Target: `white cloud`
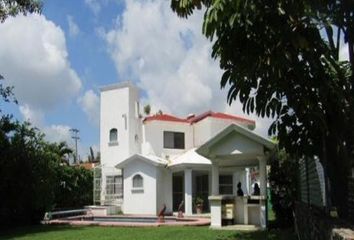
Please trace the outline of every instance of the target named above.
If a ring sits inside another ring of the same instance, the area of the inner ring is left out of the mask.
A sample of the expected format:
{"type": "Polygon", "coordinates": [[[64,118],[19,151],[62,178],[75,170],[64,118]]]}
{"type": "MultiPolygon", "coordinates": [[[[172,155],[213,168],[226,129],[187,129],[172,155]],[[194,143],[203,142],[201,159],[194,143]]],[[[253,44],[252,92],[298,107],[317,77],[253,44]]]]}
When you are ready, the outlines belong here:
{"type": "Polygon", "coordinates": [[[54,124],[43,128],[43,130],[46,136],[46,139],[51,142],[55,142],[66,141],[68,144],[73,145],[71,144],[70,144],[72,140],[70,131],[71,127],[66,125],[56,125],[54,124]]]}
{"type": "MultiPolygon", "coordinates": [[[[114,62],[121,79],[133,79],[140,87],[146,91],[144,102],[151,104],[153,108],[183,116],[189,113],[200,113],[210,109],[217,111],[232,111],[227,106],[226,100],[227,90],[220,90],[220,80],[222,72],[219,67],[218,62],[211,59],[211,43],[201,34],[203,11],[197,11],[187,19],[178,18],[171,10],[169,1],[150,0],[152,1],[125,0],[126,8],[122,15],[117,17],[116,26],[105,34],[108,50],[114,62]]],[[[232,104],[233,113],[243,115],[239,101],[232,104]]],[[[264,121],[258,119],[257,126],[269,125],[264,121]]],[[[259,132],[265,133],[264,129],[259,132]]]]}
{"type": "MultiPolygon", "coordinates": [[[[45,115],[54,108],[58,107],[75,99],[79,93],[82,84],[80,79],[75,71],[70,65],[66,44],[65,35],[62,29],[42,15],[30,15],[26,16],[18,15],[20,16],[8,18],[4,23],[0,24],[0,34],[1,38],[0,51],[0,69],[1,73],[5,78],[6,85],[14,86],[14,93],[19,102],[19,110],[24,120],[31,122],[33,126],[38,127],[46,136],[46,140],[51,141],[66,141],[72,148],[74,144],[69,130],[71,126],[57,124],[47,125],[45,121],[45,115]]],[[[82,156],[85,151],[80,143],[79,152],[82,156]]]]}
{"type": "Polygon", "coordinates": [[[97,127],[99,124],[99,97],[91,90],[87,90],[84,95],[78,99],[78,102],[82,109],[86,114],[91,122],[95,124],[97,127]]]}
{"type": "Polygon", "coordinates": [[[28,105],[26,104],[18,106],[21,114],[22,114],[24,120],[29,122],[34,126],[36,127],[41,126],[43,125],[44,115],[42,111],[33,109],[28,105]]]}
{"type": "Polygon", "coordinates": [[[126,1],[126,9],[116,27],[105,35],[113,59],[121,77],[137,80],[142,88],[146,89],[149,101],[158,108],[168,112],[174,112],[178,114],[184,114],[206,110],[205,108],[219,108],[223,105],[222,98],[225,102],[225,96],[221,94],[218,80],[221,73],[216,62],[210,58],[211,46],[208,40],[201,35],[201,24],[202,12],[197,13],[187,20],[178,18],[171,10],[168,1],[126,1]]]}
{"type": "Polygon", "coordinates": [[[69,28],[69,35],[74,38],[75,37],[80,33],[80,30],[78,26],[74,20],[72,16],[68,15],[67,18],[67,20],[69,28]]]}
{"type": "Polygon", "coordinates": [[[0,65],[1,73],[5,78],[8,85],[14,86],[14,92],[16,97],[21,105],[29,105],[32,109],[43,110],[48,110],[64,102],[68,102],[73,97],[77,95],[81,87],[81,81],[76,72],[71,68],[66,47],[65,35],[61,28],[45,18],[43,15],[29,15],[26,17],[20,15],[14,18],[10,18],[0,25],[0,34],[1,38],[0,51],[0,65]]]}
{"type": "Polygon", "coordinates": [[[97,0],[85,0],[85,2],[88,6],[93,12],[95,15],[99,15],[98,14],[101,10],[101,5],[99,1],[97,0]]]}

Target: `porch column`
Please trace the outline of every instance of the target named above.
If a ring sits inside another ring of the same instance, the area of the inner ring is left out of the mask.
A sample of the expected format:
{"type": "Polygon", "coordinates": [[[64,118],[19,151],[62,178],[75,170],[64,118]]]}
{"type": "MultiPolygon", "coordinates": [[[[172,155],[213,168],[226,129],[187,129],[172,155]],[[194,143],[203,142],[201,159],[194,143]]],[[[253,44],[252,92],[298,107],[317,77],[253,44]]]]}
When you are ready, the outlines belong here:
{"type": "Polygon", "coordinates": [[[247,168],[245,170],[245,175],[246,191],[247,195],[250,195],[251,194],[251,190],[249,189],[251,189],[250,176],[250,170],[251,169],[247,168]]]}
{"type": "MultiPolygon", "coordinates": [[[[238,182],[241,182],[240,178],[240,172],[237,170],[233,172],[233,195],[237,195],[237,186],[238,182]]],[[[242,182],[241,185],[241,187],[243,187],[245,186],[242,186],[242,182]]]]}
{"type": "Polygon", "coordinates": [[[184,172],[184,177],[185,201],[185,214],[188,215],[192,215],[192,169],[185,169],[184,172]]]}
{"type": "Polygon", "coordinates": [[[217,163],[212,163],[212,195],[214,196],[219,195],[219,167],[217,163]]]}
{"type": "Polygon", "coordinates": [[[261,196],[265,196],[267,195],[266,191],[267,187],[267,183],[266,168],[266,158],[264,157],[260,157],[258,158],[259,162],[259,171],[260,189],[260,194],[261,196]]]}
{"type": "Polygon", "coordinates": [[[266,193],[267,188],[267,184],[266,167],[266,157],[260,157],[258,158],[259,162],[259,170],[260,190],[260,197],[261,195],[260,204],[260,225],[262,229],[265,229],[266,227],[266,211],[267,195],[267,191],[266,193]]]}

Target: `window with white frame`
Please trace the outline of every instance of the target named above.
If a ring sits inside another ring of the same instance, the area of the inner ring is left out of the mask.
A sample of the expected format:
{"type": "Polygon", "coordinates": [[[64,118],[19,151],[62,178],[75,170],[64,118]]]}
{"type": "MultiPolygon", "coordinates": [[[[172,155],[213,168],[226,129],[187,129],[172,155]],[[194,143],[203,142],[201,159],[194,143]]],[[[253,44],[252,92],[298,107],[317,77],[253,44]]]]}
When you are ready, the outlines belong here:
{"type": "Polygon", "coordinates": [[[118,141],[118,132],[116,128],[112,128],[109,133],[109,143],[112,144],[116,144],[118,141]]]}
{"type": "Polygon", "coordinates": [[[123,196],[123,181],[122,176],[118,175],[114,175],[110,176],[106,176],[106,200],[112,200],[116,199],[124,197],[123,196]]]}
{"type": "Polygon", "coordinates": [[[180,132],[164,131],[163,134],[163,140],[164,148],[175,149],[185,149],[185,136],[184,132],[180,132]]]}
{"type": "Polygon", "coordinates": [[[143,187],[143,177],[139,174],[138,174],[134,176],[132,182],[133,180],[133,188],[136,189],[142,189],[143,187]]]}
{"type": "Polygon", "coordinates": [[[220,175],[219,178],[219,193],[223,195],[229,194],[233,194],[233,176],[231,175],[220,175]]]}

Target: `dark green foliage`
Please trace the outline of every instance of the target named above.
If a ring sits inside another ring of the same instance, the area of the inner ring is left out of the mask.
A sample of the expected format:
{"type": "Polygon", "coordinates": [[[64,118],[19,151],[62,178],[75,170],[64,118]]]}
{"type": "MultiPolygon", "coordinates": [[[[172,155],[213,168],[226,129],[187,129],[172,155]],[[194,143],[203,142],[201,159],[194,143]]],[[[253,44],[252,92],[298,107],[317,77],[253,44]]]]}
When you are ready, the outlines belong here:
{"type": "Polygon", "coordinates": [[[81,168],[74,168],[62,163],[62,157],[59,152],[55,150],[54,146],[60,146],[63,144],[50,144],[43,140],[43,135],[37,129],[33,128],[27,123],[21,123],[14,121],[8,116],[3,116],[0,120],[0,205],[0,226],[4,227],[9,226],[30,224],[37,223],[43,218],[45,211],[51,210],[55,207],[80,207],[87,204],[91,204],[92,200],[92,172],[81,168]]]}
{"type": "Polygon", "coordinates": [[[294,204],[296,199],[297,175],[297,161],[293,159],[283,150],[277,150],[272,156],[269,161],[270,167],[269,179],[271,194],[272,207],[276,217],[276,222],[277,226],[282,227],[291,227],[293,224],[293,216],[294,204]]]}
{"type": "Polygon", "coordinates": [[[145,115],[150,115],[151,109],[151,108],[150,104],[148,104],[144,106],[144,111],[145,115]]]}
{"type": "Polygon", "coordinates": [[[18,225],[38,222],[43,216],[44,211],[51,209],[54,199],[54,192],[52,187],[55,183],[55,168],[59,164],[50,159],[44,148],[43,137],[36,129],[30,127],[28,123],[21,124],[13,121],[8,117],[3,117],[0,121],[0,167],[0,226],[17,224],[18,225]]]}
{"type": "Polygon", "coordinates": [[[92,204],[93,194],[93,172],[80,167],[61,166],[63,167],[57,169],[56,175],[57,183],[57,187],[55,191],[55,203],[54,207],[57,209],[65,209],[82,208],[83,206],[92,204]]]}
{"type": "MultiPolygon", "coordinates": [[[[16,103],[17,103],[17,101],[14,97],[12,91],[13,93],[13,87],[7,86],[3,86],[2,82],[0,82],[0,97],[3,101],[8,102],[12,101],[16,103]]],[[[1,74],[0,77],[0,81],[2,81],[4,79],[1,74]]],[[[1,110],[0,108],[0,112],[1,114],[1,110]]]]}
{"type": "Polygon", "coordinates": [[[238,97],[243,105],[243,111],[261,116],[276,117],[269,130],[269,134],[277,134],[280,147],[285,149],[290,154],[302,157],[319,157],[330,182],[328,191],[332,197],[327,203],[336,206],[341,217],[346,217],[347,181],[350,161],[354,153],[354,75],[354,0],[332,0],[328,1],[316,0],[243,1],[239,0],[221,0],[217,1],[205,0],[171,0],[171,7],[179,16],[186,17],[202,6],[205,7],[203,34],[213,42],[212,56],[220,61],[220,67],[224,72],[220,81],[222,86],[229,89],[227,100],[231,104],[238,97]],[[343,46],[349,52],[349,61],[339,61],[339,51],[343,46]],[[347,45],[343,45],[342,38],[347,45]]]}

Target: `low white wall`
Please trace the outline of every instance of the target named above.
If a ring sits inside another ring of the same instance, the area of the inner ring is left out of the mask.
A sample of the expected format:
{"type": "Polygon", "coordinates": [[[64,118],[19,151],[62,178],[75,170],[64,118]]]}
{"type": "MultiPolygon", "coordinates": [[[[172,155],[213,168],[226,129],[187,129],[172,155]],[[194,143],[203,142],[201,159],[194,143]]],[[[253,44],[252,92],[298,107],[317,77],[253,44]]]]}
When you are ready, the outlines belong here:
{"type": "Polygon", "coordinates": [[[155,215],[157,211],[156,200],[157,193],[156,191],[157,181],[156,183],[157,173],[157,168],[154,166],[149,164],[142,161],[136,160],[137,161],[132,161],[125,166],[123,170],[124,182],[124,195],[123,210],[124,214],[144,214],[155,215]],[[133,178],[136,174],[140,174],[143,178],[143,188],[139,191],[133,189],[133,178]]]}

